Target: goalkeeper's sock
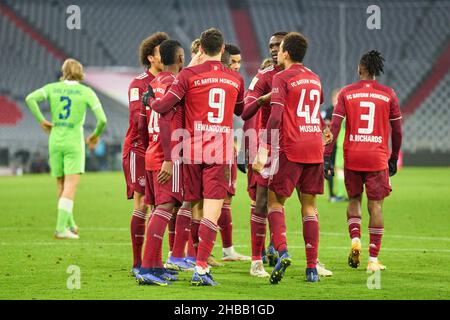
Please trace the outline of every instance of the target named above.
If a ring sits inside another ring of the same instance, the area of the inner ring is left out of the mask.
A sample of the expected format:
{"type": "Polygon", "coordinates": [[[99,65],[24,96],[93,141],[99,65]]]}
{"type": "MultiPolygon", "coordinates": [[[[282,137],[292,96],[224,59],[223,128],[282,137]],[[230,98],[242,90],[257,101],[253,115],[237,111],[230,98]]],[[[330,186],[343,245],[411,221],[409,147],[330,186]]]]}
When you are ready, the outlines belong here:
{"type": "Polygon", "coordinates": [[[61,197],[58,202],[58,215],[56,229],[57,232],[64,232],[71,218],[73,221],[72,209],[73,211],[73,200],[63,197],[61,197]]]}

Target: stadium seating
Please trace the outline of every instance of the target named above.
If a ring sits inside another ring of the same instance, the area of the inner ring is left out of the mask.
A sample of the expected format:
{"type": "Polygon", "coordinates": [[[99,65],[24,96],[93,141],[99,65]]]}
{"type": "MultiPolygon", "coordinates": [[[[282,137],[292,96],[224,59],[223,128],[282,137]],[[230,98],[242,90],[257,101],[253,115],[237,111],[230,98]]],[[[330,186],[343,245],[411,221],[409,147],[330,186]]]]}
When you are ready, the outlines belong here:
{"type": "Polygon", "coordinates": [[[439,84],[415,112],[410,116],[405,119],[403,141],[403,150],[412,153],[420,151],[443,152],[448,152],[450,149],[450,141],[448,138],[450,134],[450,126],[449,122],[450,116],[449,100],[450,96],[450,72],[439,84]]]}

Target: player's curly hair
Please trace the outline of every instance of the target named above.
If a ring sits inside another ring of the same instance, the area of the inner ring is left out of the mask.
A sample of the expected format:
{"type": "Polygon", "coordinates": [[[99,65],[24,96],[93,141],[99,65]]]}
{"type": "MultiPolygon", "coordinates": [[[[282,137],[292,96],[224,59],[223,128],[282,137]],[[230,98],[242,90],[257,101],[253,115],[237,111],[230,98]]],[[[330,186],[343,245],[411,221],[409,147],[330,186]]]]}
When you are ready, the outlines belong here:
{"type": "Polygon", "coordinates": [[[61,68],[62,74],[60,80],[68,80],[81,81],[84,79],[84,75],[83,66],[78,60],[71,58],[67,58],[64,62],[61,68]]]}
{"type": "Polygon", "coordinates": [[[151,35],[142,41],[140,45],[139,52],[140,63],[147,68],[151,68],[151,63],[148,58],[149,55],[154,55],[155,53],[154,51],[156,47],[169,38],[168,34],[164,32],[156,32],[151,35]]]}
{"type": "Polygon", "coordinates": [[[366,69],[370,76],[378,76],[381,74],[379,73],[384,73],[384,65],[383,61],[385,61],[386,60],[382,57],[380,52],[375,50],[371,50],[363,55],[360,60],[360,65],[364,67],[365,71],[366,69]]]}
{"type": "Polygon", "coordinates": [[[200,37],[200,44],[203,49],[206,55],[210,56],[214,56],[220,53],[222,47],[224,43],[224,40],[222,34],[218,29],[214,28],[210,28],[202,32],[201,36],[200,37]]]}
{"type": "Polygon", "coordinates": [[[283,50],[288,52],[291,60],[297,62],[303,62],[304,57],[306,53],[308,46],[308,39],[302,34],[298,32],[289,32],[283,40],[283,50]]]}

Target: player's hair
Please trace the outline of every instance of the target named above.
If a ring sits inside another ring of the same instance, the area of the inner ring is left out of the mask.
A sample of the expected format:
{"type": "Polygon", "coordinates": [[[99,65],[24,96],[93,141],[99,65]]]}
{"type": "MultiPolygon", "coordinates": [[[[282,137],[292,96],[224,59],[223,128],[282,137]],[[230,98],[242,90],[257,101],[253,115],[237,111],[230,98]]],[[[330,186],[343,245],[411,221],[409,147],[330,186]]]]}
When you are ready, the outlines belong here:
{"type": "Polygon", "coordinates": [[[200,39],[200,44],[204,51],[206,55],[210,56],[214,56],[220,53],[222,47],[224,42],[222,34],[218,29],[214,28],[210,28],[202,32],[200,39]]]}
{"type": "Polygon", "coordinates": [[[170,39],[164,41],[160,44],[160,48],[161,62],[166,66],[175,64],[176,63],[177,55],[176,57],[177,52],[182,46],[179,41],[170,39]]]}
{"type": "Polygon", "coordinates": [[[304,57],[306,53],[308,46],[308,40],[303,34],[296,32],[290,32],[284,37],[283,42],[283,50],[288,52],[291,60],[297,62],[303,62],[304,57]]]}
{"type": "Polygon", "coordinates": [[[194,40],[191,44],[191,53],[197,54],[199,50],[200,44],[200,39],[198,38],[194,40]]]}
{"type": "Polygon", "coordinates": [[[139,56],[141,64],[146,67],[149,68],[151,67],[151,62],[146,58],[150,55],[154,55],[155,53],[155,48],[163,42],[169,38],[168,34],[164,32],[156,32],[145,39],[141,42],[139,50],[139,56]]]}
{"type": "Polygon", "coordinates": [[[285,36],[289,33],[285,31],[278,31],[274,33],[271,35],[271,37],[278,36],[284,37],[285,36]]]}
{"type": "Polygon", "coordinates": [[[241,52],[240,48],[236,45],[228,43],[229,44],[225,44],[225,51],[226,51],[231,55],[236,55],[241,54],[241,52]]]}
{"type": "Polygon", "coordinates": [[[229,52],[225,50],[224,51],[221,56],[221,63],[227,67],[230,67],[231,63],[231,57],[229,52]]]}
{"type": "Polygon", "coordinates": [[[381,55],[381,53],[375,50],[371,50],[363,55],[360,60],[360,63],[371,76],[378,76],[381,74],[379,73],[384,73],[384,65],[383,61],[385,61],[385,60],[381,55]]]}
{"type": "Polygon", "coordinates": [[[274,61],[270,58],[266,58],[266,60],[265,58],[261,64],[259,69],[261,70],[265,69],[270,66],[274,65],[274,61]]]}
{"type": "Polygon", "coordinates": [[[62,74],[60,80],[69,80],[82,81],[84,78],[83,66],[80,62],[72,58],[70,58],[65,60],[61,68],[62,74]]]}

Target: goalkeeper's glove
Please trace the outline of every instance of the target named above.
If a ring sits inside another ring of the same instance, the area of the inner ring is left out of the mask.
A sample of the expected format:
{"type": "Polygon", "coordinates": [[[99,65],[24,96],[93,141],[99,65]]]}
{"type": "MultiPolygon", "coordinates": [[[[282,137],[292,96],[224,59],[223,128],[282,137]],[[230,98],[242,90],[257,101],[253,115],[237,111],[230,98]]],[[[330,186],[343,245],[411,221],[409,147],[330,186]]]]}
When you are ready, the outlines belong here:
{"type": "Polygon", "coordinates": [[[330,157],[324,157],[324,175],[326,179],[331,179],[334,175],[334,165],[331,160],[330,157]]]}
{"type": "Polygon", "coordinates": [[[148,103],[149,98],[154,98],[155,96],[152,87],[149,85],[148,84],[147,91],[143,92],[142,97],[142,101],[143,105],[147,107],[149,106],[149,101],[148,103]]]}

